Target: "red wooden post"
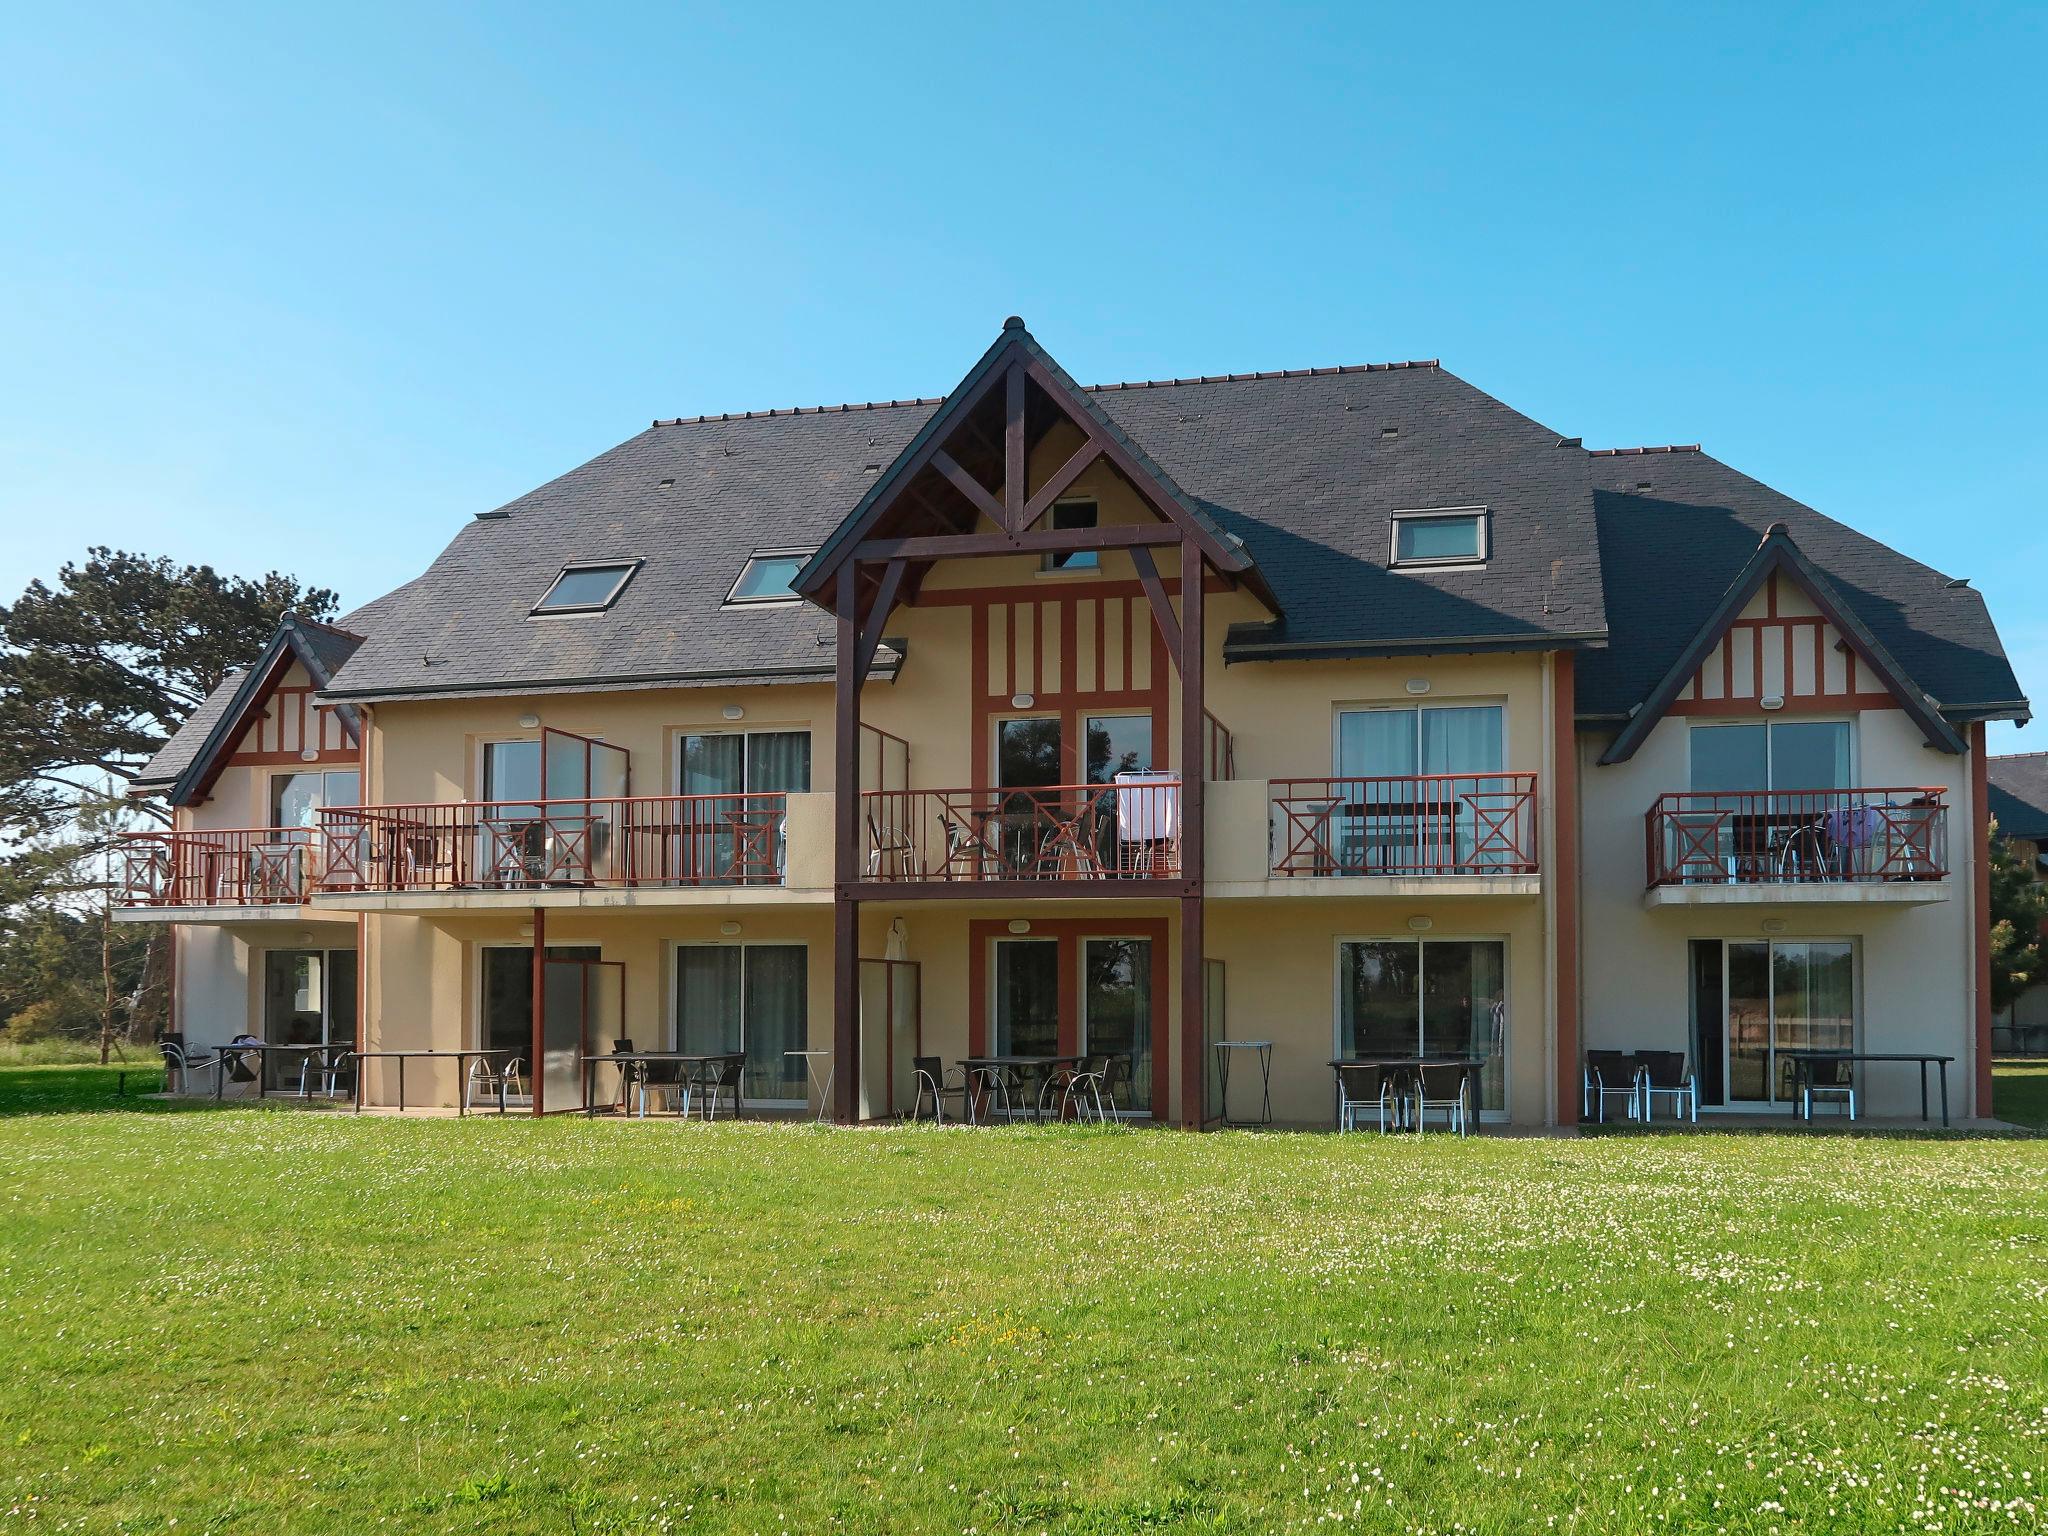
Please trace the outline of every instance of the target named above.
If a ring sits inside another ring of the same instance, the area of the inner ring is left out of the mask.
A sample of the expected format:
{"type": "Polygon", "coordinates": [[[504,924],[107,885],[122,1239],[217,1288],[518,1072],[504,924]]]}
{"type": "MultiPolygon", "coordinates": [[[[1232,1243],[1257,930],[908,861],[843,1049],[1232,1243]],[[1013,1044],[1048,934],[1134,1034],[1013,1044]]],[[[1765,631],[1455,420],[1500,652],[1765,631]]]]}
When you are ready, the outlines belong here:
{"type": "Polygon", "coordinates": [[[1204,563],[1201,548],[1191,539],[1183,539],[1180,550],[1180,735],[1179,766],[1181,781],[1181,1039],[1179,1047],[1180,1123],[1184,1129],[1200,1130],[1204,1123],[1205,914],[1204,901],[1205,766],[1203,753],[1204,687],[1204,563]]]}
{"type": "Polygon", "coordinates": [[[1559,651],[1554,658],[1552,700],[1553,755],[1550,792],[1554,808],[1555,846],[1549,876],[1553,891],[1555,920],[1553,975],[1556,1034],[1556,1119],[1560,1126],[1576,1125],[1580,1108],[1578,921],[1579,917],[1577,747],[1575,705],[1575,657],[1570,651],[1559,651]]]}
{"type": "Polygon", "coordinates": [[[1980,721],[1968,728],[1969,794],[1968,824],[1971,840],[1971,885],[1975,1008],[1973,1026],[1975,1068],[1973,1088],[1973,1114],[1980,1118],[1993,1114],[1991,970],[1990,961],[1990,918],[1988,769],[1985,725],[1980,721]]]}

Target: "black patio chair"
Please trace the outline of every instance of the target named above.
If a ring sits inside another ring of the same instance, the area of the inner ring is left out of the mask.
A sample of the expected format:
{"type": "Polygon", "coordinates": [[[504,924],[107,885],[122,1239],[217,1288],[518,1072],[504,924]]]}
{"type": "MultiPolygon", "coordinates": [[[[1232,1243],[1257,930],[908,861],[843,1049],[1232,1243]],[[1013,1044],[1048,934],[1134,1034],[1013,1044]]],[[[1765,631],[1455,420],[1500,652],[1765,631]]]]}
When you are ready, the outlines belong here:
{"type": "Polygon", "coordinates": [[[742,1118],[744,1110],[742,1078],[746,1063],[744,1054],[729,1054],[711,1059],[697,1078],[697,1086],[702,1095],[702,1112],[704,1120],[715,1121],[721,1092],[730,1093],[732,1118],[742,1118]]]}
{"type": "Polygon", "coordinates": [[[1610,1050],[1588,1050],[1585,1054],[1582,1107],[1582,1118],[1605,1122],[1608,1098],[1619,1098],[1625,1102],[1629,1120],[1640,1118],[1640,1107],[1638,1061],[1633,1053],[1610,1050]]]}
{"type": "Polygon", "coordinates": [[[1811,1121],[1814,1100],[1824,1097],[1845,1105],[1848,1117],[1852,1122],[1857,1118],[1856,1097],[1853,1073],[1855,1063],[1847,1058],[1807,1058],[1801,1063],[1799,1111],[1802,1119],[1811,1121]]]}
{"type": "Polygon", "coordinates": [[[302,1056],[299,1077],[298,1096],[303,1099],[311,1096],[315,1083],[327,1097],[337,1097],[353,1089],[355,1069],[353,1048],[346,1046],[327,1046],[317,1050],[309,1050],[302,1056]]]}
{"type": "Polygon", "coordinates": [[[1446,1128],[1461,1137],[1471,1134],[1471,1072],[1462,1064],[1431,1064],[1417,1068],[1412,1100],[1415,1132],[1420,1135],[1426,1128],[1429,1114],[1433,1111],[1443,1114],[1446,1128]]]}
{"type": "Polygon", "coordinates": [[[1636,1055],[1638,1092],[1641,1118],[1646,1122],[1652,1119],[1654,1104],[1659,1096],[1671,1098],[1675,1116],[1697,1122],[1698,1096],[1695,1077],[1687,1069],[1687,1059],[1683,1052],[1661,1051],[1638,1051],[1636,1055]]]}
{"type": "Polygon", "coordinates": [[[958,1120],[967,1121],[967,1087],[963,1070],[958,1065],[948,1071],[940,1057],[914,1057],[912,1063],[916,1091],[909,1118],[914,1122],[924,1118],[926,1104],[930,1103],[930,1111],[935,1123],[943,1125],[945,1102],[950,1097],[959,1103],[958,1120]]]}
{"type": "Polygon", "coordinates": [[[1381,1133],[1407,1128],[1413,1103],[1412,1075],[1404,1069],[1373,1064],[1348,1064],[1336,1067],[1339,1100],[1338,1109],[1338,1130],[1355,1131],[1368,1113],[1375,1114],[1381,1133]]]}
{"type": "Polygon", "coordinates": [[[196,1052],[188,1048],[182,1031],[167,1031],[159,1035],[157,1042],[166,1070],[166,1091],[171,1092],[172,1075],[176,1076],[176,1092],[183,1093],[189,1091],[188,1074],[195,1070],[220,1069],[222,1062],[218,1052],[208,1054],[203,1049],[196,1052]]]}

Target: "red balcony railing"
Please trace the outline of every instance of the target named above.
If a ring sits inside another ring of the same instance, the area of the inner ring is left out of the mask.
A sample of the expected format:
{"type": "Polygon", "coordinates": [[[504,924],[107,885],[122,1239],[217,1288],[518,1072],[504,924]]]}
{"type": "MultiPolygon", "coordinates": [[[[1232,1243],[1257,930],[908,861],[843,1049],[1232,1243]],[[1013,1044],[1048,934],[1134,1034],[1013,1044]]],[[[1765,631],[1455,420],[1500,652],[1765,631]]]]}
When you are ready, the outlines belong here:
{"type": "Polygon", "coordinates": [[[1532,772],[1453,775],[1340,777],[1272,780],[1269,833],[1272,871],[1277,875],[1377,876],[1529,874],[1538,871],[1536,776],[1532,772]]]}
{"type": "Polygon", "coordinates": [[[1115,783],[1023,788],[879,791],[862,794],[866,879],[886,881],[1100,881],[1175,877],[1180,871],[1181,796],[1178,778],[1159,774],[1115,783]]]}
{"type": "Polygon", "coordinates": [[[1645,817],[1648,885],[1925,881],[1947,875],[1947,809],[1941,787],[1905,787],[1789,791],[1677,792],[1660,795],[1645,817]]]}
{"type": "Polygon", "coordinates": [[[786,859],[786,796],[780,793],[699,795],[508,802],[460,802],[339,808],[320,811],[325,864],[319,888],[328,891],[480,891],[591,887],[656,887],[782,884],[786,859]]]}
{"type": "Polygon", "coordinates": [[[125,833],[120,840],[121,884],[119,904],[130,907],[281,905],[301,903],[317,881],[321,848],[313,828],[293,827],[195,831],[125,833]]]}

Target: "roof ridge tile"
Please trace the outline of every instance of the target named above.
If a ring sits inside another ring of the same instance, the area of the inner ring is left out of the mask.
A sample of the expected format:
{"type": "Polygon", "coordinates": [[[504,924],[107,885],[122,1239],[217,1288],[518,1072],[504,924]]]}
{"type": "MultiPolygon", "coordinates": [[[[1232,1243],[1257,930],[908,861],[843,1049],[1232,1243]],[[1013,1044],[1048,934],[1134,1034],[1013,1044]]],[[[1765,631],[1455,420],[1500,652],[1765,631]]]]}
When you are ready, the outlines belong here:
{"type": "Polygon", "coordinates": [[[1592,457],[1620,457],[1702,452],[1702,445],[1697,442],[1689,444],[1671,444],[1588,449],[1587,454],[1592,457]]]}

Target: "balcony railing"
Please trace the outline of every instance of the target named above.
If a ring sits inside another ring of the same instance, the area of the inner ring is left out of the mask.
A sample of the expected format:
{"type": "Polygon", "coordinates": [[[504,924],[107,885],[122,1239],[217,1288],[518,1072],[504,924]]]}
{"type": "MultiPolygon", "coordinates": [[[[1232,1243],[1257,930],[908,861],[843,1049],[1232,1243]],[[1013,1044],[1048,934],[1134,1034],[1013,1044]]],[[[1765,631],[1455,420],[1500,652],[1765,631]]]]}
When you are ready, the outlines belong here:
{"type": "Polygon", "coordinates": [[[122,835],[120,905],[133,907],[284,905],[302,903],[318,877],[320,845],[313,828],[294,827],[195,831],[143,832],[122,835]]]}
{"type": "Polygon", "coordinates": [[[1947,809],[1941,787],[1905,787],[1788,791],[1677,792],[1660,795],[1646,817],[1648,885],[1926,881],[1947,876],[1947,809]]]}
{"type": "Polygon", "coordinates": [[[1181,796],[1178,778],[1158,774],[1114,783],[1023,788],[873,791],[862,795],[866,879],[882,881],[1101,881],[1174,878],[1180,871],[1181,796]]]}
{"type": "Polygon", "coordinates": [[[1272,780],[1269,834],[1272,872],[1281,876],[1410,876],[1531,874],[1538,870],[1536,775],[1530,772],[1453,775],[1339,777],[1272,780]]]}
{"type": "Polygon", "coordinates": [[[787,797],[779,792],[699,795],[508,802],[460,802],[339,808],[320,811],[325,864],[319,889],[364,892],[537,890],[588,887],[761,886],[785,882],[787,797]]]}

